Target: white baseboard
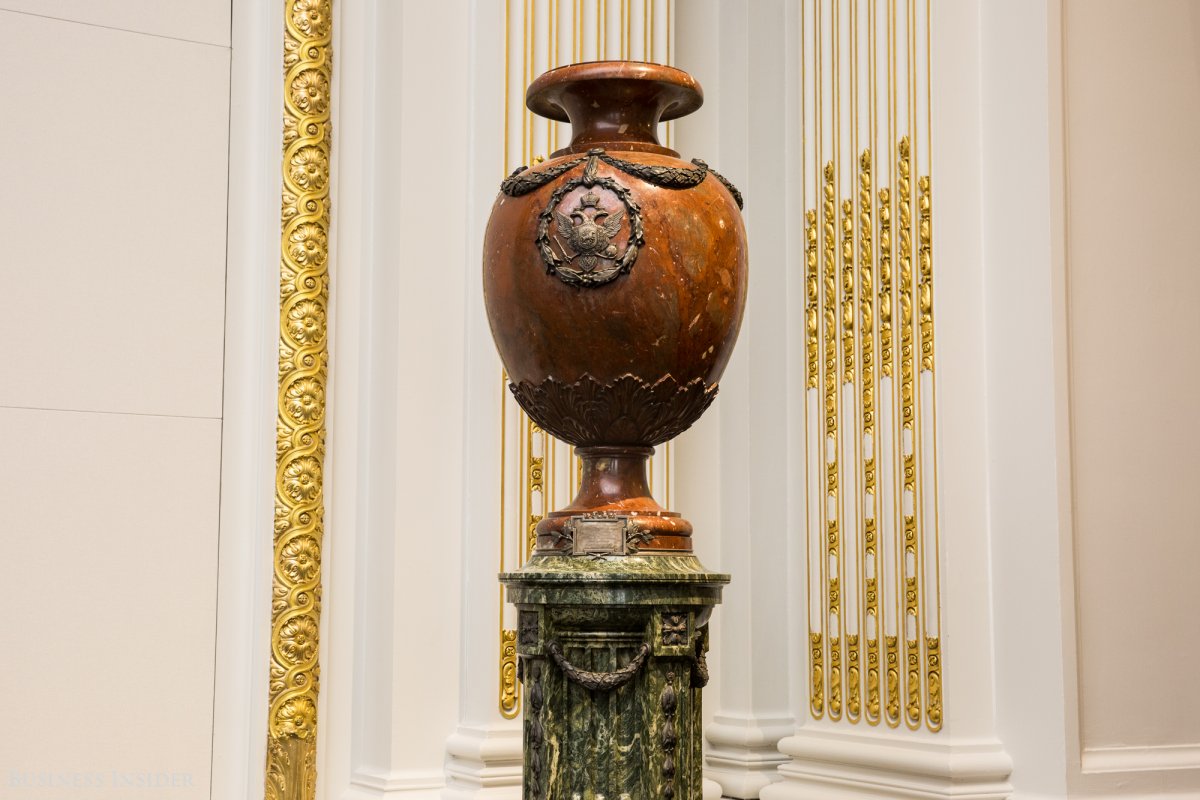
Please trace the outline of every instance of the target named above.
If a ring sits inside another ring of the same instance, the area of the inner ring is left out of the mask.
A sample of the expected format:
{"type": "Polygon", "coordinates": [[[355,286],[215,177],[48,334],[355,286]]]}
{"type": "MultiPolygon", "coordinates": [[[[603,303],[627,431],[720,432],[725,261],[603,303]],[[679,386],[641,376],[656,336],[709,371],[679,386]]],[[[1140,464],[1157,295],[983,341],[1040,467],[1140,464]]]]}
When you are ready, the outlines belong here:
{"type": "Polygon", "coordinates": [[[794,731],[793,718],[753,718],[741,719],[718,715],[704,730],[708,746],[705,751],[705,777],[719,784],[724,797],[740,800],[757,800],[763,788],[779,779],[778,767],[788,762],[788,757],[778,750],[779,741],[794,731]]]}
{"type": "Polygon", "coordinates": [[[1200,743],[1188,744],[1152,746],[1085,748],[1081,754],[1082,772],[1091,774],[1099,773],[1153,772],[1180,770],[1200,770],[1200,743]]]}
{"type": "Polygon", "coordinates": [[[379,773],[364,769],[360,769],[353,774],[348,787],[341,795],[342,800],[440,800],[445,782],[445,775],[442,771],[434,772],[400,771],[395,772],[379,773]]]}
{"type": "Polygon", "coordinates": [[[778,769],[782,780],[763,789],[761,800],[954,800],[1005,800],[1013,793],[1008,778],[1012,770],[1012,761],[998,741],[961,741],[933,742],[905,737],[842,732],[825,729],[801,730],[781,741],[779,749],[793,759],[778,769]]]}

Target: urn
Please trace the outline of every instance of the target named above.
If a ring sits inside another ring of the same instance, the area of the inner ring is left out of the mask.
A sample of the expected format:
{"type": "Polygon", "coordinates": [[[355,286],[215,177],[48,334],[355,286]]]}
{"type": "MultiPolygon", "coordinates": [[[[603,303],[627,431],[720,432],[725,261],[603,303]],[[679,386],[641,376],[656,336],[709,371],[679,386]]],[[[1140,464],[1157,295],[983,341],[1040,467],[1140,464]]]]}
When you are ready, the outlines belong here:
{"type": "Polygon", "coordinates": [[[484,297],[491,330],[517,401],[537,425],[575,447],[584,464],[580,492],[570,506],[547,515],[537,527],[537,554],[567,550],[569,519],[585,514],[617,514],[639,518],[639,549],[643,552],[691,552],[691,526],[677,514],[662,509],[649,495],[644,464],[654,446],[671,439],[694,423],[712,403],[739,330],[746,297],[747,253],[740,192],[699,158],[686,161],[658,140],[659,123],[693,113],[704,100],[699,84],[686,72],[658,64],[610,61],[570,65],[541,74],[528,88],[525,102],[535,114],[572,124],[571,143],[534,167],[518,169],[502,183],[485,232],[483,267],[484,297]]]}

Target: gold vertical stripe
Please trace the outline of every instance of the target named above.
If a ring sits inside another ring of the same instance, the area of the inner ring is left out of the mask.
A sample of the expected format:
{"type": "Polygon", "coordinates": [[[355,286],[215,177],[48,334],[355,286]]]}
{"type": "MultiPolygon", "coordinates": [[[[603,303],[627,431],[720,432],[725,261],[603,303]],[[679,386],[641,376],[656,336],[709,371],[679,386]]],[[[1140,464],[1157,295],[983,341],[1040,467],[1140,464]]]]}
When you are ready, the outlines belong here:
{"type": "MultiPolygon", "coordinates": [[[[881,188],[878,195],[879,237],[879,314],[881,362],[880,369],[882,377],[892,378],[894,370],[894,354],[892,341],[892,295],[893,291],[892,270],[892,225],[891,192],[889,188],[881,188]]],[[[885,717],[889,725],[894,727],[900,723],[900,672],[898,635],[884,634],[885,657],[885,717]]],[[[903,617],[897,613],[897,626],[902,625],[903,617]]],[[[896,437],[894,431],[891,442],[894,448],[896,437]]],[[[898,564],[897,575],[901,575],[898,564]]]]}
{"type": "Polygon", "coordinates": [[[642,61],[652,61],[651,52],[651,13],[651,0],[642,0],[643,6],[643,42],[642,61]]]}
{"type": "Polygon", "coordinates": [[[866,715],[869,722],[875,725],[880,719],[880,687],[878,565],[878,512],[876,476],[875,376],[874,301],[873,202],[871,175],[871,150],[862,151],[859,161],[859,267],[861,331],[861,419],[860,446],[862,454],[862,495],[866,513],[862,515],[863,536],[862,571],[863,632],[866,640],[867,704],[866,715]]]}
{"type": "MultiPolygon", "coordinates": [[[[843,400],[843,387],[848,386],[853,390],[856,382],[855,293],[854,222],[854,205],[852,200],[843,200],[841,206],[841,283],[840,292],[842,367],[841,383],[838,387],[839,400],[843,400]]],[[[852,722],[857,721],[861,713],[861,683],[860,638],[858,633],[846,633],[847,661],[847,719],[852,722]]],[[[852,401],[848,407],[844,402],[838,413],[842,415],[850,415],[851,421],[839,431],[839,449],[844,453],[842,442],[847,433],[854,435],[853,417],[854,405],[852,401]]],[[[857,497],[842,497],[844,503],[852,509],[857,509],[857,497]]],[[[844,537],[849,537],[850,526],[841,525],[844,537]]],[[[853,542],[847,542],[847,549],[852,548],[853,542]]],[[[839,514],[839,519],[845,519],[844,514],[839,514]]],[[[841,562],[845,570],[845,558],[841,562]]]]}
{"type": "MultiPolygon", "coordinates": [[[[932,208],[930,176],[922,176],[918,182],[918,242],[921,369],[931,373],[931,390],[935,385],[932,379],[934,372],[933,289],[932,282],[932,208]]],[[[932,731],[940,730],[942,721],[941,665],[939,627],[931,634],[926,634],[926,724],[932,731]]],[[[935,565],[935,577],[940,583],[940,564],[936,512],[937,493],[936,474],[936,425],[934,435],[934,514],[932,520],[926,519],[926,529],[933,528],[933,546],[935,565]]],[[[935,582],[935,612],[940,622],[940,586],[935,582]]],[[[935,397],[931,396],[925,399],[932,407],[936,423],[935,397]]]]}
{"type": "MultiPolygon", "coordinates": [[[[817,215],[815,209],[807,209],[804,214],[805,345],[805,389],[803,393],[805,488],[804,546],[807,583],[805,587],[805,604],[809,657],[809,709],[813,719],[824,717],[824,646],[821,623],[814,624],[813,558],[814,538],[820,536],[820,530],[813,530],[809,471],[812,466],[810,404],[810,394],[819,388],[819,274],[817,215]]],[[[808,178],[807,143],[803,141],[808,135],[808,90],[807,57],[806,53],[802,59],[801,132],[805,173],[804,182],[806,201],[810,185],[808,178]]],[[[807,48],[809,25],[808,0],[802,0],[800,8],[802,48],[807,48]]],[[[815,59],[812,75],[818,75],[815,59]]],[[[818,119],[820,114],[813,114],[812,121],[818,119]]],[[[814,91],[814,104],[817,96],[814,91]]]]}
{"type": "MultiPolygon", "coordinates": [[[[807,377],[804,395],[805,411],[805,459],[806,469],[811,465],[808,420],[809,392],[819,388],[819,326],[818,253],[817,218],[815,210],[806,210],[805,215],[805,289],[806,373],[807,377]]],[[[806,596],[808,627],[810,650],[810,709],[815,719],[824,715],[824,674],[822,633],[813,627],[812,592],[808,589],[806,596]]],[[[812,534],[807,530],[811,522],[807,503],[808,493],[806,486],[806,554],[807,574],[812,575],[811,554],[813,549],[808,539],[812,534]]]]}
{"type": "Polygon", "coordinates": [[[838,320],[837,285],[835,173],[833,161],[825,164],[823,192],[823,234],[824,254],[822,339],[824,351],[824,382],[825,436],[823,451],[825,467],[825,494],[822,515],[825,520],[826,538],[826,587],[828,614],[829,663],[828,698],[829,715],[833,719],[840,719],[842,714],[841,604],[839,581],[841,556],[840,551],[838,464],[838,360],[837,325],[838,320]]]}
{"type": "MultiPolygon", "coordinates": [[[[902,473],[899,452],[901,446],[900,389],[895,367],[894,328],[896,302],[894,292],[894,259],[897,251],[891,234],[895,199],[894,192],[889,189],[885,200],[889,234],[889,280],[888,299],[890,306],[888,340],[888,360],[886,369],[891,380],[892,457],[894,526],[893,533],[896,584],[893,588],[895,606],[896,634],[886,644],[888,648],[887,721],[890,726],[897,727],[903,717],[903,676],[906,668],[901,644],[906,638],[906,624],[904,594],[905,572],[903,530],[902,473]]],[[[889,135],[891,188],[897,185],[897,91],[896,0],[888,0],[888,83],[889,135]]]]}
{"type": "MultiPolygon", "coordinates": [[[[934,368],[933,280],[931,176],[926,175],[922,187],[922,204],[921,241],[923,249],[921,271],[923,284],[927,286],[928,326],[928,368],[930,377],[933,454],[932,464],[933,514],[927,525],[932,527],[934,563],[934,593],[936,628],[935,635],[927,636],[927,725],[933,732],[941,729],[943,722],[940,637],[941,605],[940,576],[940,530],[938,476],[938,446],[936,372],[934,368]]],[[[926,105],[926,168],[931,174],[933,169],[932,82],[932,44],[931,27],[932,7],[931,0],[925,0],[925,50],[926,66],[924,94],[926,105]]],[[[924,351],[926,341],[923,337],[922,346],[924,351]]]]}
{"type": "Polygon", "coordinates": [[[919,725],[921,718],[921,657],[920,572],[921,556],[919,522],[917,443],[918,430],[916,416],[913,317],[912,226],[910,169],[911,165],[910,138],[906,135],[900,140],[898,172],[899,232],[900,370],[901,409],[902,502],[903,506],[904,626],[906,677],[905,721],[911,728],[919,725]]]}
{"type": "MultiPolygon", "coordinates": [[[[499,711],[504,718],[511,719],[516,717],[520,709],[520,684],[516,679],[516,630],[504,627],[504,586],[499,584],[498,613],[499,623],[499,711]]],[[[506,564],[505,554],[507,437],[507,376],[502,369],[500,391],[500,470],[499,571],[504,573],[506,564]]]]}
{"type": "Polygon", "coordinates": [[[328,316],[331,132],[330,127],[332,6],[330,0],[313,3],[284,0],[284,128],[282,144],[281,249],[275,503],[268,728],[265,791],[266,800],[311,800],[315,797],[318,666],[324,498],[325,411],[328,359],[328,316]]]}
{"type": "MultiPolygon", "coordinates": [[[[519,682],[508,680],[511,665],[514,669],[511,674],[515,679],[515,648],[509,648],[510,642],[515,642],[515,629],[505,629],[504,600],[504,588],[502,584],[498,588],[498,642],[499,650],[498,707],[500,715],[507,719],[515,718],[520,709],[519,682]]],[[[507,490],[506,479],[507,455],[507,375],[502,369],[500,393],[500,466],[499,477],[500,499],[499,540],[499,572],[505,571],[507,490]]],[[[503,158],[500,175],[508,174],[510,161],[510,32],[512,0],[505,0],[503,34],[503,94],[504,98],[503,115],[503,158]]]]}
{"type": "MultiPolygon", "coordinates": [[[[856,340],[855,210],[852,198],[841,202],[841,313],[843,386],[839,388],[839,399],[843,400],[842,413],[850,419],[843,427],[840,445],[849,435],[854,463],[846,466],[848,475],[858,467],[860,453],[856,445],[855,396],[857,381],[856,340]],[[851,401],[846,405],[844,391],[847,386],[850,390],[851,401]]],[[[855,633],[846,635],[847,653],[847,720],[856,723],[861,716],[861,597],[855,592],[856,613],[847,617],[854,622],[855,633]]],[[[849,92],[849,128],[850,152],[854,153],[857,146],[858,79],[856,29],[857,1],[849,5],[849,21],[846,27],[849,40],[848,74],[849,92]]],[[[857,547],[861,534],[860,525],[842,525],[847,537],[846,552],[855,552],[855,562],[845,562],[847,569],[853,564],[859,568],[852,577],[853,584],[843,583],[854,590],[861,586],[861,564],[857,563],[861,550],[857,547]]],[[[845,510],[841,519],[851,518],[861,523],[861,487],[849,479],[846,484],[854,486],[855,491],[844,495],[845,510]]],[[[840,43],[841,27],[836,32],[840,43]]],[[[839,179],[839,192],[844,187],[839,179]]],[[[855,177],[851,169],[851,181],[855,177]]]]}

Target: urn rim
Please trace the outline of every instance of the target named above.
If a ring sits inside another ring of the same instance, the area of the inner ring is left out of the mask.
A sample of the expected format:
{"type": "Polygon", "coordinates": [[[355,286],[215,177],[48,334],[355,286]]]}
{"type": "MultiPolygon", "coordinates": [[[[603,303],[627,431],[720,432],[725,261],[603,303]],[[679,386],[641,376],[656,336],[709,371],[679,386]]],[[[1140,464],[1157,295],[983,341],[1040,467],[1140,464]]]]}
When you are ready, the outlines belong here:
{"type": "Polygon", "coordinates": [[[526,93],[526,106],[541,117],[563,122],[572,122],[563,103],[563,96],[589,84],[597,85],[601,82],[634,84],[645,82],[647,94],[656,97],[660,111],[658,121],[664,122],[685,116],[699,109],[703,103],[703,91],[698,81],[686,71],[663,64],[624,60],[598,60],[571,64],[555,68],[541,74],[529,86],[526,93]]]}

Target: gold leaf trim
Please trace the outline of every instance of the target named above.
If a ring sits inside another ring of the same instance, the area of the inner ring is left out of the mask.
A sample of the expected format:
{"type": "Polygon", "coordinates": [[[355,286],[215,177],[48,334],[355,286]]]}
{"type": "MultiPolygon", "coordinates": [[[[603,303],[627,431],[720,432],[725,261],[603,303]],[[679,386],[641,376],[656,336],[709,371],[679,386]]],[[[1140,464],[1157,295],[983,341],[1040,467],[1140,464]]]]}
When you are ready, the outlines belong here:
{"type": "Polygon", "coordinates": [[[315,777],[323,510],[323,470],[325,450],[325,411],[328,358],[328,255],[330,196],[331,0],[285,0],[284,101],[282,164],[279,363],[278,368],[276,480],[268,734],[265,795],[268,800],[314,800],[315,777]]]}

